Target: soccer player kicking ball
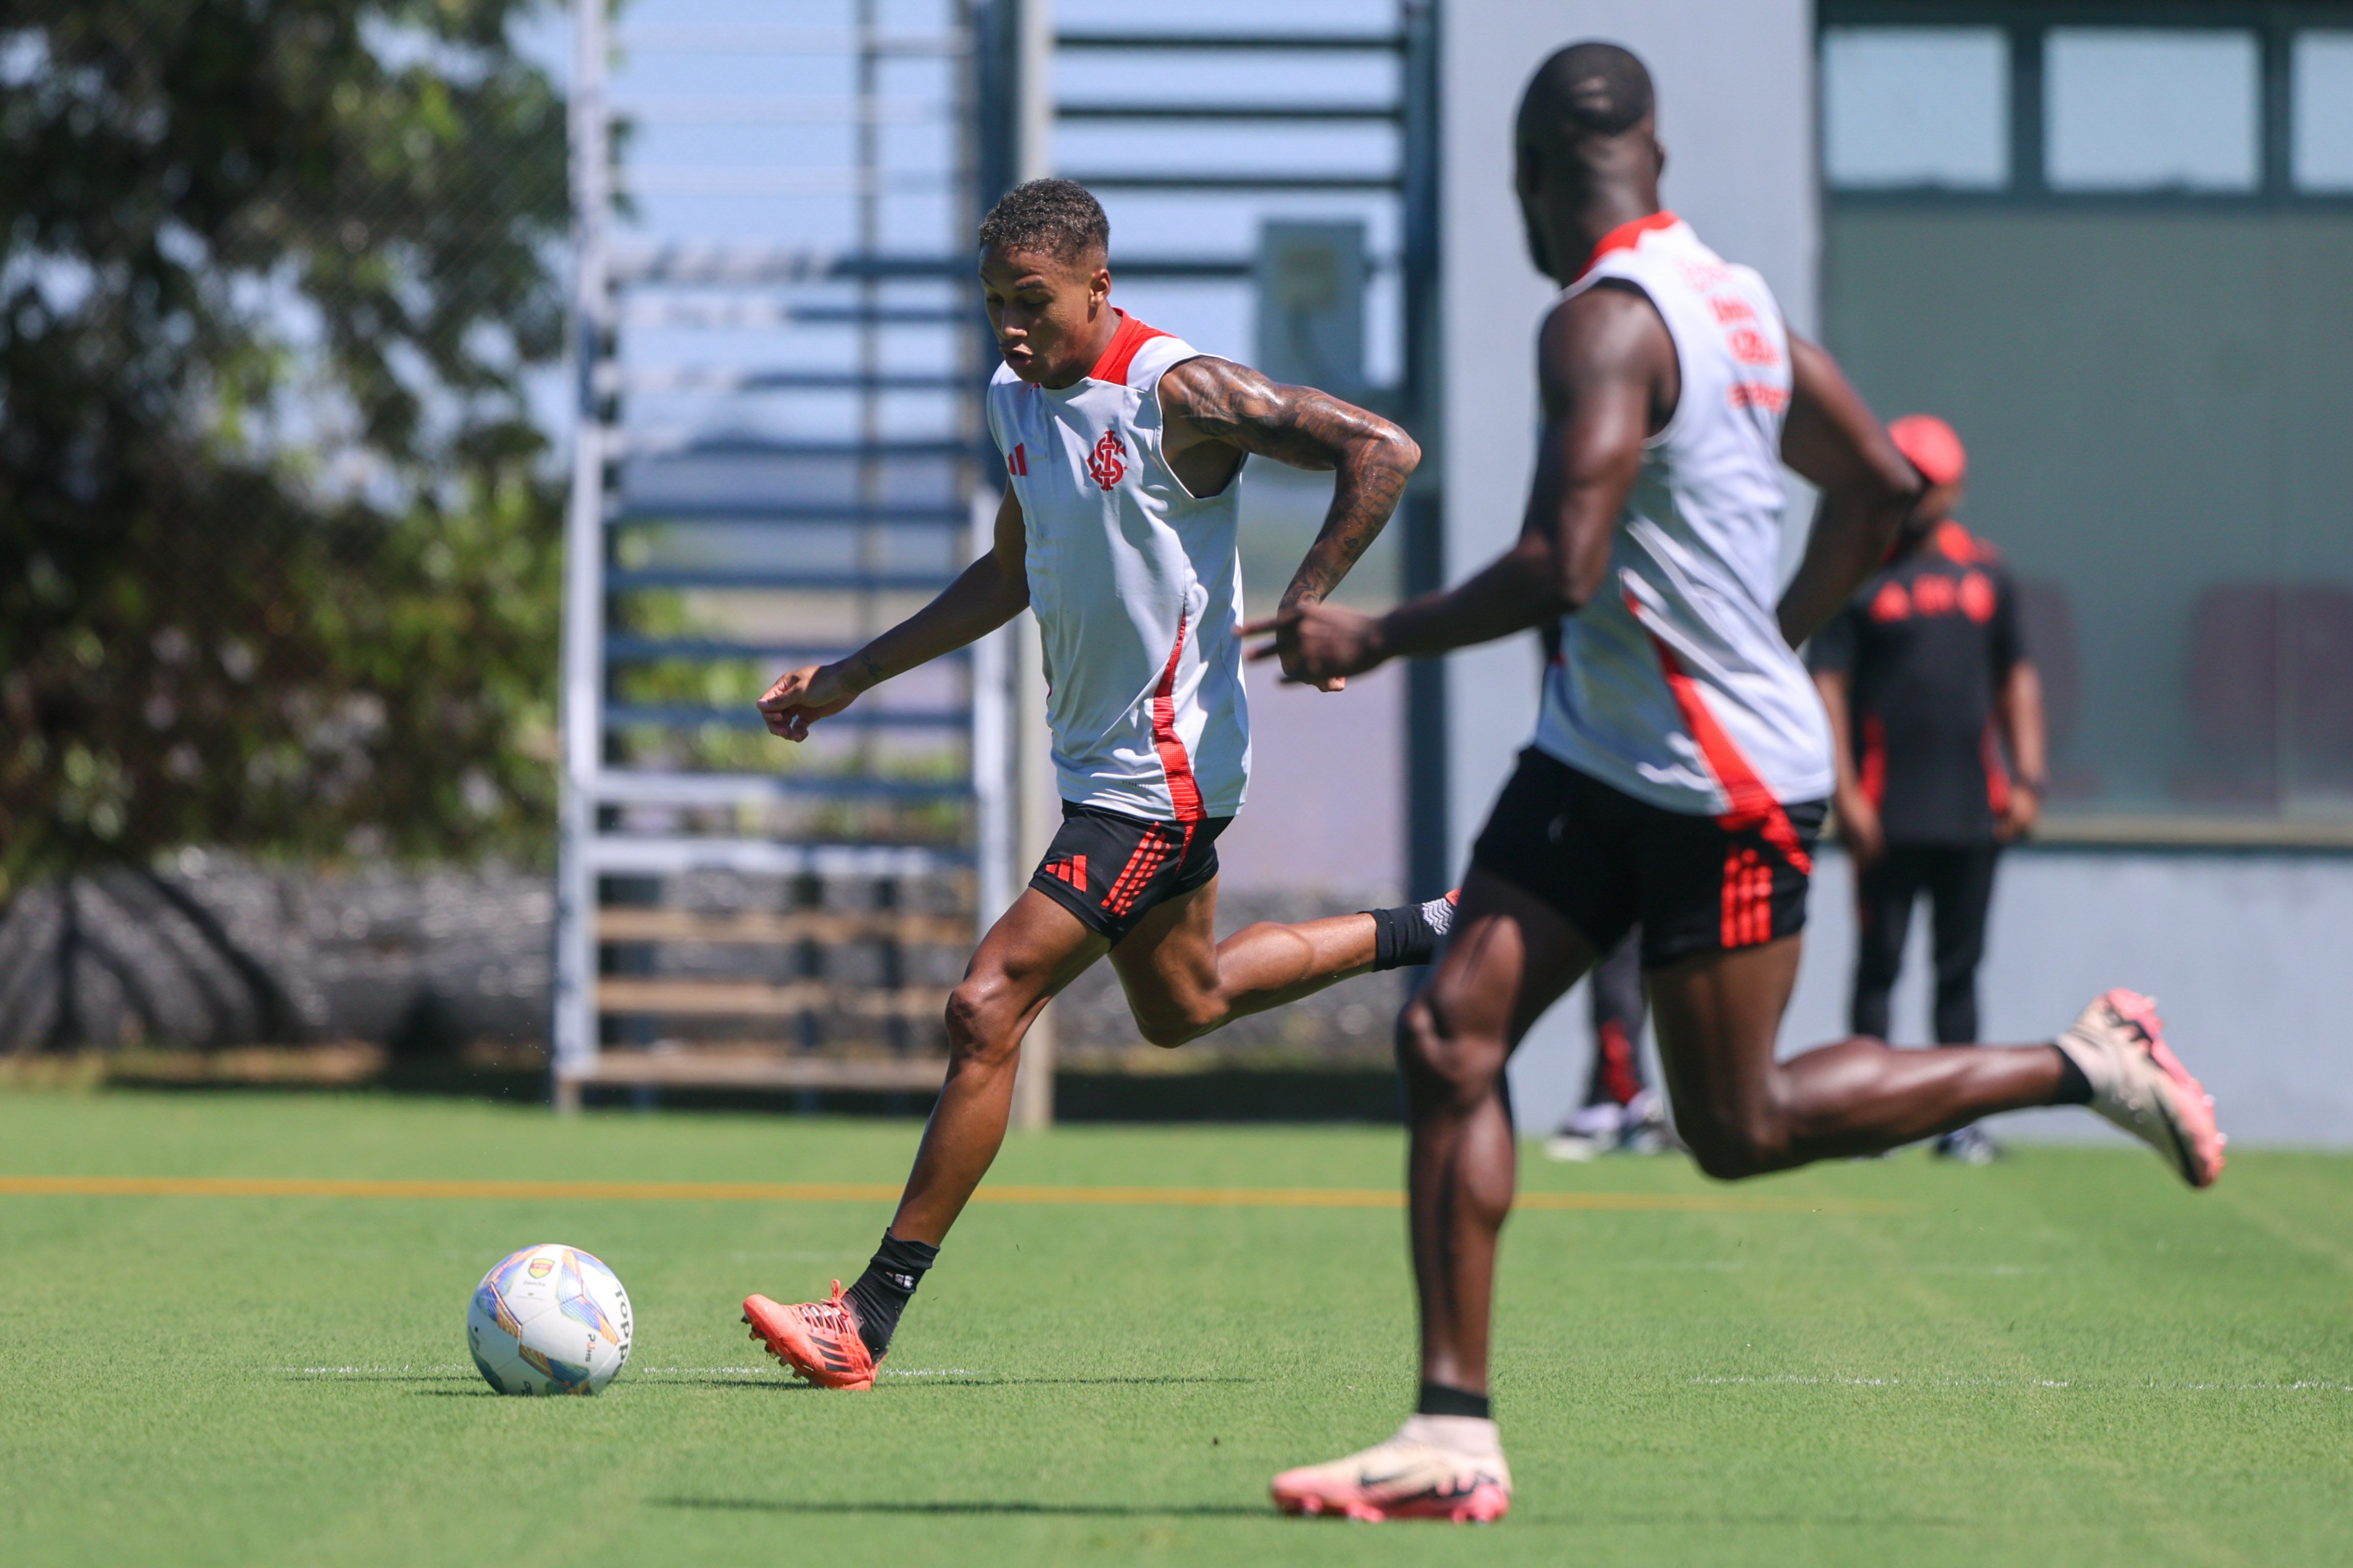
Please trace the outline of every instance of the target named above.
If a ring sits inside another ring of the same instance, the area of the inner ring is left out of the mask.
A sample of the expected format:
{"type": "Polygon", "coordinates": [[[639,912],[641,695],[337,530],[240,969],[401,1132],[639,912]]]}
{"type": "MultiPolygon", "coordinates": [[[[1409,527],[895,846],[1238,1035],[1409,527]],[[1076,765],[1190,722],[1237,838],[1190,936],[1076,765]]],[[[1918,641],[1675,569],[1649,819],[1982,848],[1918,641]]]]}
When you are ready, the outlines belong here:
{"type": "Polygon", "coordinates": [[[1010,476],[990,550],[928,605],[844,661],[785,674],[758,704],[771,731],[793,742],[882,681],[973,642],[1030,607],[1042,631],[1063,824],[1024,893],[985,936],[945,1010],[951,1064],[897,1210],[863,1276],[828,1300],[786,1306],[756,1294],[744,1304],[754,1337],[811,1382],[835,1388],[869,1388],[904,1307],[1002,1143],[1022,1036],[1053,994],[1108,954],[1145,1037],[1169,1047],[1364,972],[1429,962],[1452,912],[1450,900],[1287,925],[1259,923],[1216,942],[1217,837],[1243,803],[1249,763],[1237,532],[1239,475],[1250,453],[1336,475],[1328,517],[1281,603],[1314,604],[1338,584],[1384,526],[1420,455],[1405,432],[1360,408],[1210,356],[1113,308],[1103,210],[1081,184],[1050,178],[1018,186],[997,205],[978,231],[987,312],[1005,359],[987,395],[987,419],[1010,476]]]}
{"type": "Polygon", "coordinates": [[[1777,1062],[1775,1039],[1797,969],[1810,855],[1834,773],[1826,716],[1794,651],[1877,565],[1922,483],[1820,349],[1790,336],[1758,276],[1719,258],[1659,202],[1660,150],[1647,71],[1623,48],[1587,42],[1558,52],[1540,68],[1517,114],[1517,187],[1536,265],[1565,286],[1538,338],[1545,421],[1525,531],[1515,547],[1460,586],[1370,618],[1303,601],[1271,623],[1288,672],[1321,681],[1559,622],[1564,654],[1548,670],[1536,734],[1476,844],[1449,950],[1398,1025],[1410,1113],[1409,1219],[1419,1307],[1422,1380],[1417,1412],[1388,1443],[1272,1481],[1281,1509],[1360,1518],[1498,1519],[1512,1490],[1487,1394],[1493,1254],[1514,1194],[1515,1142],[1501,1089],[1507,1058],[1531,1024],[1639,920],[1648,986],[1677,1130],[1707,1173],[1725,1180],[1895,1147],[2014,1108],[2083,1102],[2148,1142],[2194,1187],[2218,1177],[2223,1152],[2208,1098],[2168,1049],[2149,1003],[2127,991],[2105,992],[2051,1044],[1905,1050],[1858,1037],[1777,1062]],[[1774,604],[1783,458],[1822,491],[1801,569],[1774,604]]]}

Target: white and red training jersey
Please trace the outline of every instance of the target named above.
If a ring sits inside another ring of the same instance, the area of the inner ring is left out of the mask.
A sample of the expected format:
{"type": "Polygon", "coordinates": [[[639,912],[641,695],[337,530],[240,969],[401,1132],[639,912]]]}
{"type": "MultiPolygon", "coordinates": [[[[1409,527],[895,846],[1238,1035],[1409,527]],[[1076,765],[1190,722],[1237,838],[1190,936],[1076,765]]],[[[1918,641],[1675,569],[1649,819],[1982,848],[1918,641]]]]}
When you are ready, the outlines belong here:
{"type": "Polygon", "coordinates": [[[1746,817],[1778,816],[1778,805],[1828,796],[1834,776],[1827,715],[1799,658],[1782,636],[1775,614],[1784,498],[1778,443],[1793,383],[1786,330],[1773,296],[1755,270],[1723,261],[1672,213],[1661,213],[1612,230],[1563,299],[1612,279],[1638,287],[1653,303],[1672,339],[1681,374],[1677,407],[1664,428],[1650,439],[1618,529],[1603,585],[1581,612],[1560,621],[1560,653],[1547,671],[1535,743],[1540,750],[1626,794],[1678,813],[1746,817]]]}
{"type": "Polygon", "coordinates": [[[987,415],[1025,519],[1029,593],[1042,632],[1054,759],[1064,800],[1160,821],[1188,822],[1236,814],[1246,795],[1250,750],[1239,636],[1243,604],[1237,542],[1239,474],[1213,497],[1189,494],[1163,457],[1159,377],[1199,351],[1124,313],[1111,344],[1085,379],[1060,391],[1023,382],[1001,365],[987,390],[987,415]]]}

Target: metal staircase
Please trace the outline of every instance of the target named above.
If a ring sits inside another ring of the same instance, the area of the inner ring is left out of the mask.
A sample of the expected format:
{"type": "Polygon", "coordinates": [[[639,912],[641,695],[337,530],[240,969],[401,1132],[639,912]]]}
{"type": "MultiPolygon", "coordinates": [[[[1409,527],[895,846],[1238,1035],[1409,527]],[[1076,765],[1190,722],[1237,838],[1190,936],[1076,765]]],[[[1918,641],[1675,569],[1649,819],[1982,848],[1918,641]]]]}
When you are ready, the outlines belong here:
{"type": "Polygon", "coordinates": [[[1008,899],[1004,654],[999,639],[883,688],[796,747],[765,735],[751,701],[779,669],[839,657],[945,585],[969,557],[996,504],[976,396],[986,377],[964,289],[979,173],[969,153],[977,66],[970,8],[944,0],[934,27],[882,26],[874,0],[838,0],[834,27],[803,26],[820,7],[793,6],[794,26],[694,19],[691,0],[639,7],[648,19],[611,38],[603,0],[576,4],[573,111],[578,393],[564,650],[565,762],[554,1093],[562,1109],[596,1087],[917,1089],[936,1087],[944,1067],[941,1009],[982,920],[1008,899]],[[683,232],[709,200],[724,197],[758,237],[713,242],[683,232]]]}
{"type": "MultiPolygon", "coordinates": [[[[1434,25],[1427,4],[1407,0],[1384,27],[1355,34],[1139,30],[1070,17],[1057,35],[1046,0],[938,0],[933,24],[882,26],[879,0],[822,0],[783,9],[792,25],[724,20],[726,0],[639,0],[616,55],[604,0],[575,0],[572,134],[576,236],[576,428],[567,542],[554,1092],[560,1109],[598,1087],[924,1090],[944,1074],[942,1005],[982,926],[1009,902],[1055,818],[1033,625],[1027,616],[961,656],[890,683],[795,747],[765,736],[751,701],[780,668],[840,656],[938,591],[985,542],[1001,484],[978,400],[996,359],[971,290],[970,235],[984,205],[1014,182],[1052,171],[1057,138],[1072,144],[1068,168],[1113,207],[1144,194],[1218,196],[1262,218],[1329,216],[1340,197],[1387,237],[1367,261],[1403,325],[1400,376],[1366,396],[1433,439],[1429,329],[1435,277],[1434,25]],[[1289,139],[1337,126],[1395,128],[1388,160],[1284,163],[1289,139]],[[1186,90],[1186,62],[1250,62],[1269,89],[1186,90]],[[1241,158],[1189,155],[1221,128],[1252,136],[1241,158]],[[1134,153],[1140,132],[1163,155],[1102,156],[1092,132],[1134,153]],[[1167,91],[1104,90],[1124,77],[1180,83],[1167,91]],[[677,216],[692,201],[725,201],[696,226],[677,216]],[[745,161],[737,143],[765,137],[766,157],[745,161]]],[[[1125,243],[1113,260],[1123,283],[1246,290],[1264,281],[1264,256],[1187,234],[1157,247],[1125,243]]],[[[1415,884],[1442,889],[1442,761],[1426,675],[1417,671],[1411,724],[1415,884]]],[[[1403,511],[1409,592],[1439,582],[1437,497],[1419,484],[1403,511]]],[[[1050,1116],[1051,1016],[1025,1046],[1016,1120],[1037,1126],[1050,1116]]]]}
{"type": "MultiPolygon", "coordinates": [[[[1424,447],[1425,460],[1389,528],[1404,546],[1398,586],[1406,597],[1444,585],[1438,386],[1438,77],[1436,0],[1373,0],[1313,8],[1324,30],[1309,31],[1294,8],[1206,0],[1183,15],[1141,9],[1122,0],[1060,0],[1053,100],[1038,108],[1055,126],[1056,172],[1079,180],[1103,198],[1113,223],[1113,272],[1120,283],[1253,291],[1260,368],[1308,379],[1295,361],[1286,366],[1270,319],[1282,306],[1282,233],[1361,225],[1371,244],[1356,261],[1374,280],[1366,296],[1367,321],[1385,314],[1397,348],[1390,374],[1370,386],[1322,378],[1318,384],[1406,424],[1424,447]],[[1130,220],[1198,196],[1201,218],[1177,243],[1140,255],[1133,235],[1177,226],[1130,220]],[[1236,218],[1259,225],[1255,236],[1236,233],[1236,218]]],[[[1408,665],[1405,725],[1408,889],[1417,898],[1437,897],[1450,887],[1442,667],[1425,659],[1408,665]]],[[[1172,301],[1168,327],[1180,326],[1190,301],[1172,301]]]]}

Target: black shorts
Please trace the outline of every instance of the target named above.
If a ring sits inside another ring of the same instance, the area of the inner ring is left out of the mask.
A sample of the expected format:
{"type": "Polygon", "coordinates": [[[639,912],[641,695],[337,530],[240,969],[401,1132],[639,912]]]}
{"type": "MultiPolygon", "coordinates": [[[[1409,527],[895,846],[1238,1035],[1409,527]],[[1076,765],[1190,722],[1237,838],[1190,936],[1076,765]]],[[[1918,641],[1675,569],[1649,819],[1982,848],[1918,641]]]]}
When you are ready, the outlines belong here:
{"type": "Polygon", "coordinates": [[[1219,871],[1214,842],[1232,818],[1207,818],[1188,824],[1154,821],[1064,802],[1063,821],[1029,886],[1060,902],[1091,929],[1117,944],[1155,905],[1209,882],[1219,871]]]}
{"type": "Polygon", "coordinates": [[[1525,751],[1473,848],[1473,864],[1540,899],[1567,919],[1600,957],[1610,953],[1639,922],[1643,966],[1655,969],[1699,953],[1757,945],[1802,930],[1813,850],[1828,805],[1819,801],[1774,807],[1760,816],[1718,817],[1675,813],[1636,799],[1531,748],[1525,751]]]}

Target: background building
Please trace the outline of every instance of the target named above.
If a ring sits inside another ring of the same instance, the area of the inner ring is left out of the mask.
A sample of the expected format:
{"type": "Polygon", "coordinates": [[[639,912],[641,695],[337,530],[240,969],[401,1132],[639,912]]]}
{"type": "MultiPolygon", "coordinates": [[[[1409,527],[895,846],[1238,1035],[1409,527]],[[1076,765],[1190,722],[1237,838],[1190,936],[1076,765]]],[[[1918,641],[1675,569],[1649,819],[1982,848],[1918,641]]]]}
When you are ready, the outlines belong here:
{"type": "MultiPolygon", "coordinates": [[[[153,478],[156,493],[5,518],[26,544],[0,654],[0,1048],[330,1039],[394,1032],[532,1047],[553,952],[560,1038],[579,1048],[736,1047],[777,1086],[837,1081],[836,1060],[918,1094],[939,1070],[938,1003],[1052,809],[1035,766],[1036,662],[1015,634],[897,685],[805,749],[768,742],[748,703],[782,664],[838,652],[918,603],[955,570],[997,480],[975,395],[992,362],[968,283],[971,223],[1014,180],[1051,171],[1086,179],[1110,209],[1122,302],[1203,347],[1346,392],[1407,422],[1430,455],[1398,519],[1345,588],[1372,607],[1476,569],[1518,528],[1535,426],[1531,342],[1551,289],[1528,264],[1510,186],[1509,116],[1536,60],[1581,36],[1630,44],[1658,78],[1670,205],[1771,282],[1796,326],[1827,340],[1882,415],[1934,410],[1973,452],[1968,522],[2004,548],[2023,585],[2054,739],[2046,826],[2002,880],[1985,987],[1991,1032],[2031,1038],[2115,981],[2157,992],[2245,1136],[2353,1140],[2353,1092],[2331,1030],[2353,999],[2335,953],[2353,906],[2353,485],[2337,453],[2353,404],[2353,335],[2334,296],[2353,262],[2353,5],[1710,0],[1198,0],[1177,16],[1085,0],[638,0],[622,9],[513,4],[487,53],[422,47],[403,75],[376,69],[399,28],[340,36],[333,59],[398,138],[322,113],[321,157],[267,163],[210,208],[131,179],[120,198],[198,242],[154,250],[218,331],[119,330],[101,308],[140,294],[56,289],[45,352],[89,413],[147,374],[174,420],[133,420],[111,471],[153,478]],[[450,963],[445,913],[501,932],[497,961],[450,963]],[[234,369],[250,414],[225,447],[205,392],[234,369]],[[554,622],[570,595],[558,743],[554,622]],[[447,95],[491,134],[450,135],[447,95]]],[[[1365,679],[1337,699],[1254,681],[1259,783],[1225,849],[1229,916],[1362,907],[1449,886],[1534,714],[1536,654],[1530,638],[1365,679]]],[[[1386,1070],[1396,979],[1359,981],[1220,1037],[1233,1056],[1386,1070]]],[[[1258,463],[1246,484],[1245,583],[1266,608],[1318,523],[1328,483],[1258,463]]],[[[1835,1034],[1849,946],[1843,870],[1828,854],[1788,1043],[1835,1034]]],[[[1574,1090],[1583,1025],[1561,1007],[1518,1066],[1522,1115],[1546,1121],[1574,1090]]],[[[244,101],[182,82],[121,121],[162,115],[185,146],[237,145],[244,101]]],[[[1074,1051],[1137,1050],[1107,973],[1056,1009],[1074,1051]]],[[[19,443],[17,493],[70,497],[65,439],[19,443]]],[[[0,67],[37,110],[61,77],[21,40],[0,67]]],[[[1897,1033],[1918,1038],[1919,995],[1904,992],[1897,1033]]],[[[76,183],[26,185],[69,206],[76,183]]]]}
{"type": "MultiPolygon", "coordinates": [[[[1969,523],[2002,546],[2023,582],[2052,711],[2054,782],[2040,841],[2020,852],[1998,896],[1985,991],[1993,1038],[2044,1034],[2098,986],[2124,982],[2157,993],[2242,1137],[2353,1138],[2344,1050],[2328,1022],[2353,999],[2334,956],[2353,896],[2353,481],[2337,453],[2353,398],[2353,342],[2333,296],[2353,257],[2353,6],[1663,3],[1556,6],[1457,0],[1444,16],[1445,481],[1449,572],[1467,572],[1516,529],[1535,420],[1527,343],[1546,294],[1524,260],[1508,187],[1508,113],[1530,63],[1574,37],[1617,37],[1645,57],[1659,84],[1668,201],[1720,249],[1763,270],[1799,328],[1820,332],[1882,416],[1926,408],[1952,420],[1971,447],[1969,523]]],[[[1449,668],[1450,842],[1466,846],[1534,710],[1534,654],[1499,647],[1449,668]]],[[[1792,1047],[1837,1035],[1852,917],[1836,858],[1817,887],[1809,958],[1784,1040],[1792,1047]]],[[[1581,1023],[1558,1008],[1518,1069],[1520,1115],[1541,1122],[1572,1094],[1581,1023]]],[[[1923,1039],[1920,993],[1898,996],[1899,1037],[1923,1039]]]]}

